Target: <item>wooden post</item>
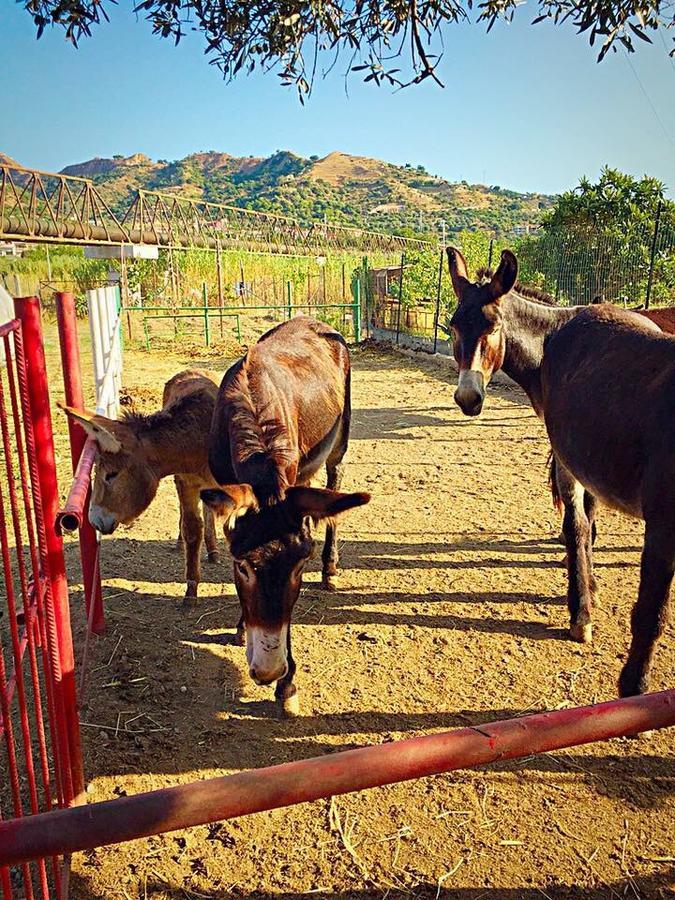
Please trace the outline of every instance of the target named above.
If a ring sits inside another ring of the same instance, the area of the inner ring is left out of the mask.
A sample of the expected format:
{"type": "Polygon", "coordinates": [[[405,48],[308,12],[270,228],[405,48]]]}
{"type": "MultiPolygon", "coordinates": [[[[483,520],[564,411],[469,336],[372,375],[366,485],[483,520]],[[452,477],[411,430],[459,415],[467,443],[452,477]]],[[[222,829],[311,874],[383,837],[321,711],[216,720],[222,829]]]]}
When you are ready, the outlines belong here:
{"type": "Polygon", "coordinates": [[[287,297],[287,314],[289,321],[292,317],[293,313],[293,287],[292,283],[289,279],[286,283],[287,297]]]}
{"type": "Polygon", "coordinates": [[[209,315],[208,290],[206,281],[204,281],[202,286],[203,296],[204,323],[205,343],[207,349],[210,345],[209,315]]]}
{"type": "Polygon", "coordinates": [[[397,312],[396,339],[396,344],[398,345],[400,341],[400,324],[402,300],[404,273],[405,255],[404,251],[401,256],[401,262],[399,282],[399,294],[397,312]]]}
{"type": "MultiPolygon", "coordinates": [[[[438,278],[435,316],[434,331],[434,338],[433,351],[435,354],[437,350],[438,332],[441,300],[442,282],[444,263],[444,250],[441,249],[440,254],[438,278]]],[[[492,249],[492,239],[489,247],[492,249]]]]}

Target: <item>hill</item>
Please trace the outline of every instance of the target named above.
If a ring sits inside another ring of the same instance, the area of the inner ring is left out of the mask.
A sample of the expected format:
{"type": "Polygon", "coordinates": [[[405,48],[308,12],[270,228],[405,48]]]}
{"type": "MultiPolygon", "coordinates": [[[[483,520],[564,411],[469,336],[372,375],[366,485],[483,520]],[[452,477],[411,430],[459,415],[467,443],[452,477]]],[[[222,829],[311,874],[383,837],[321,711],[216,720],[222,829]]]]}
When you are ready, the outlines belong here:
{"type": "Polygon", "coordinates": [[[97,158],[65,167],[64,173],[92,178],[113,208],[123,208],[135,190],[141,188],[184,193],[195,198],[292,215],[304,220],[323,218],[383,231],[436,232],[442,219],[450,230],[476,227],[493,230],[499,235],[507,235],[524,226],[535,224],[554,199],[544,194],[514,192],[498,186],[452,182],[428,173],[422,166],[398,166],[379,160],[334,152],[323,158],[304,158],[287,151],[280,151],[267,158],[235,157],[225,153],[212,151],[192,154],[178,161],[152,160],[143,154],[107,159],[97,158]]]}

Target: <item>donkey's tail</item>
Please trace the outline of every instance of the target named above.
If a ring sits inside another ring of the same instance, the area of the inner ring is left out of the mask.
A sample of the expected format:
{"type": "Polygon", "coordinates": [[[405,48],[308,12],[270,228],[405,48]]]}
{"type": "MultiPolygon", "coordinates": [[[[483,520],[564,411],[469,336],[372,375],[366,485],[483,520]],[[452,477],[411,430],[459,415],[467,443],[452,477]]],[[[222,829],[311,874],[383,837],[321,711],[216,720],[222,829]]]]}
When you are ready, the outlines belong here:
{"type": "Polygon", "coordinates": [[[548,481],[554,506],[558,513],[562,513],[563,505],[562,497],[559,490],[557,479],[557,466],[555,457],[551,448],[547,460],[548,472],[548,481]]]}

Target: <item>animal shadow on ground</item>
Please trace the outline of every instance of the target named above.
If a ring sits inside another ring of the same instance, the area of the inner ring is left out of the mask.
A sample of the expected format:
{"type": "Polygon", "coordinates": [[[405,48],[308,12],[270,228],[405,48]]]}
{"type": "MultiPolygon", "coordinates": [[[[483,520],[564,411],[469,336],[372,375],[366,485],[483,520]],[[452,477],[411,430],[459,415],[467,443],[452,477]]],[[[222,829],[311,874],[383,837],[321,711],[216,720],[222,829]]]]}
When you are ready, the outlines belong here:
{"type": "MultiPolygon", "coordinates": [[[[396,568],[400,570],[437,569],[443,570],[485,568],[561,569],[564,550],[556,538],[518,541],[492,537],[478,531],[475,535],[449,536],[447,540],[410,542],[351,540],[341,548],[340,571],[352,569],[383,570],[396,568]],[[448,555],[463,551],[490,554],[488,558],[450,560],[425,558],[434,555],[448,555]]],[[[175,540],[150,540],[124,536],[124,532],[118,530],[115,535],[104,539],[102,555],[102,577],[157,583],[181,583],[184,577],[182,553],[176,550],[175,540]]],[[[214,565],[202,558],[201,584],[232,584],[230,566],[224,545],[220,552],[227,562],[214,565]]],[[[597,568],[635,568],[633,562],[603,559],[603,553],[640,552],[638,547],[605,547],[600,543],[595,548],[597,568]]],[[[66,558],[69,569],[79,579],[79,557],[76,544],[70,542],[66,547],[66,558]]],[[[322,534],[317,534],[317,550],[323,539],[322,534]]],[[[315,559],[313,569],[318,568],[315,559]]]]}

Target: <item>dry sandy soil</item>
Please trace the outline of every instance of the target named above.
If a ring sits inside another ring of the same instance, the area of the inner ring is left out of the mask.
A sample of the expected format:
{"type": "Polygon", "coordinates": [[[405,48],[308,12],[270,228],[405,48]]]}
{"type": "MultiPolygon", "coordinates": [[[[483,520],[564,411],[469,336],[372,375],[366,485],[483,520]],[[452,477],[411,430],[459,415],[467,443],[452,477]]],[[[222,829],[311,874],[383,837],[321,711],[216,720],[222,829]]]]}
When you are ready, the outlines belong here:
{"type": "MultiPolygon", "coordinates": [[[[465,420],[453,403],[454,375],[446,363],[414,360],[371,349],[354,351],[354,420],[346,487],[371,491],[372,503],[346,517],[342,526],[342,592],[321,592],[317,562],[313,562],[293,622],[303,716],[292,721],[277,718],[270,688],[257,688],[248,677],[243,649],[232,644],[237,608],[229,562],[204,568],[203,598],[189,614],[178,608],[183,589],[181,557],[174,551],[178,509],[171,481],[164,482],[153,506],[132,526],[105,540],[102,550],[108,633],[93,647],[83,729],[90,802],[259,766],[516,715],[612,698],[628,639],[629,612],[636,593],[642,526],[611,512],[601,512],[596,557],[601,594],[592,648],[566,640],[565,580],[557,519],[546,490],[546,444],[542,428],[518,391],[493,386],[481,420],[465,420]]],[[[78,898],[221,898],[231,894],[261,898],[445,897],[463,899],[675,897],[674,739],[670,731],[430,778],[80,854],[73,859],[72,894],[78,898]]],[[[153,409],[166,378],[189,363],[223,369],[231,357],[184,349],[127,353],[124,387],[140,409],[153,409]]],[[[671,687],[675,660],[675,635],[671,624],[658,649],[652,689],[671,687]]],[[[76,614],[78,650],[82,643],[82,621],[76,614]]],[[[67,548],[75,581],[75,547],[67,548]]]]}

